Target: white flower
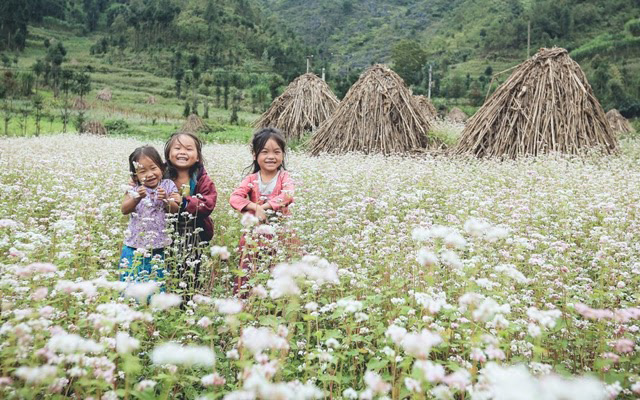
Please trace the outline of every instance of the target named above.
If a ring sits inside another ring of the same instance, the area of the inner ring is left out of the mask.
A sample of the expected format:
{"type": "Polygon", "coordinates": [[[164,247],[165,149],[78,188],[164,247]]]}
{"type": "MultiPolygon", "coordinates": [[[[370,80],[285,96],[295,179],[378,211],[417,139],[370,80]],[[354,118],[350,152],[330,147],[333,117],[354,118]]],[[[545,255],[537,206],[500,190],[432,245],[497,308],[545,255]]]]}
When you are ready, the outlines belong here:
{"type": "Polygon", "coordinates": [[[500,227],[491,227],[486,233],[486,239],[490,242],[494,242],[505,238],[509,235],[509,231],[507,229],[500,227]]]}
{"type": "Polygon", "coordinates": [[[139,348],[140,342],[136,339],[132,337],[126,332],[118,332],[116,335],[116,349],[117,353],[122,354],[127,354],[139,348]]]}
{"type": "Polygon", "coordinates": [[[462,269],[463,265],[463,264],[458,255],[454,252],[450,250],[444,250],[441,255],[441,259],[442,263],[452,268],[457,269],[462,269]]]}
{"type": "Polygon", "coordinates": [[[266,285],[271,289],[269,294],[272,299],[277,299],[281,297],[290,296],[299,296],[301,293],[301,291],[294,280],[289,276],[283,276],[278,278],[269,280],[266,285]]]}
{"type": "Polygon", "coordinates": [[[332,348],[338,348],[340,345],[338,341],[334,338],[328,338],[325,343],[327,347],[332,348]]]}
{"type": "Polygon", "coordinates": [[[443,366],[439,364],[434,364],[433,362],[424,360],[416,360],[413,367],[422,372],[425,380],[431,383],[436,383],[440,382],[444,379],[445,375],[445,370],[443,366]]]}
{"type": "Polygon", "coordinates": [[[267,349],[289,349],[289,345],[286,339],[274,333],[270,328],[264,327],[254,328],[256,327],[248,327],[243,330],[240,340],[241,345],[246,348],[255,355],[260,353],[267,349]]]}
{"type": "Polygon", "coordinates": [[[259,223],[259,219],[253,215],[249,213],[244,213],[241,220],[241,224],[245,227],[250,227],[255,225],[259,223]]]}
{"type": "Polygon", "coordinates": [[[133,283],[128,286],[125,291],[125,296],[127,297],[134,298],[142,303],[146,303],[149,296],[156,292],[159,288],[159,284],[155,282],[145,282],[141,283],[133,283]]]}
{"type": "Polygon", "coordinates": [[[422,391],[422,388],[420,382],[414,379],[406,377],[404,380],[405,385],[407,389],[411,392],[417,393],[422,391]]]}
{"type": "Polygon", "coordinates": [[[387,329],[385,333],[385,336],[391,339],[396,345],[400,345],[401,342],[407,333],[407,331],[405,328],[395,325],[390,325],[387,329]]]}
{"type": "Polygon", "coordinates": [[[226,246],[211,246],[210,251],[211,256],[214,257],[219,256],[221,260],[227,260],[230,256],[230,254],[226,246]]]}
{"type": "Polygon", "coordinates": [[[520,283],[524,284],[529,283],[529,279],[523,275],[520,271],[518,271],[515,265],[511,264],[500,264],[495,267],[495,271],[502,273],[520,283]]]}
{"type": "Polygon", "coordinates": [[[386,394],[391,388],[391,384],[385,382],[379,374],[375,372],[371,371],[367,371],[364,377],[364,381],[368,389],[372,390],[373,394],[386,394]]]}
{"type": "Polygon", "coordinates": [[[232,349],[226,353],[226,357],[231,360],[238,360],[239,358],[239,354],[237,349],[232,349]]]}
{"type": "Polygon", "coordinates": [[[431,332],[425,329],[424,329],[419,333],[407,333],[401,341],[401,345],[406,353],[420,359],[426,359],[428,356],[432,347],[442,342],[442,338],[437,334],[431,332]]]}
{"type": "Polygon", "coordinates": [[[355,313],[361,310],[362,310],[363,306],[362,302],[356,300],[348,299],[341,299],[337,301],[337,306],[340,308],[344,308],[344,311],[348,313],[355,313]]]}
{"type": "Polygon", "coordinates": [[[262,225],[258,225],[254,230],[254,234],[255,233],[259,235],[269,236],[277,234],[276,233],[275,229],[272,225],[266,224],[260,224],[262,225]]]}
{"type": "Polygon", "coordinates": [[[463,249],[465,248],[467,243],[466,241],[459,233],[455,232],[451,232],[443,239],[445,246],[450,248],[463,249]]]}
{"type": "Polygon", "coordinates": [[[165,343],[155,348],[151,355],[151,359],[154,364],[170,364],[188,366],[213,366],[215,362],[215,354],[209,347],[201,346],[184,346],[174,343],[165,343]]]}
{"type": "Polygon", "coordinates": [[[418,252],[416,258],[419,264],[426,267],[432,267],[438,263],[438,258],[436,254],[429,250],[425,248],[421,248],[418,252]]]}
{"type": "Polygon", "coordinates": [[[256,296],[256,297],[264,299],[265,298],[268,296],[267,290],[261,285],[259,285],[251,289],[251,294],[256,296]]]}
{"type": "Polygon", "coordinates": [[[15,370],[14,375],[23,380],[29,384],[35,384],[51,379],[57,375],[57,366],[45,365],[38,367],[20,367],[15,370]]]}
{"type": "Polygon", "coordinates": [[[243,307],[243,303],[239,300],[235,299],[219,299],[215,301],[217,311],[223,314],[227,314],[229,315],[236,314],[242,311],[243,307]]]}
{"type": "Polygon", "coordinates": [[[342,396],[347,399],[354,400],[358,398],[358,394],[357,391],[350,387],[343,391],[342,396]]]}
{"type": "Polygon", "coordinates": [[[464,227],[465,232],[466,232],[472,236],[479,237],[485,234],[485,232],[492,226],[488,222],[474,218],[471,218],[465,222],[464,227]]]}
{"type": "Polygon", "coordinates": [[[178,306],[182,303],[182,296],[175,294],[164,293],[160,293],[155,295],[151,298],[151,305],[150,303],[151,308],[161,310],[166,310],[178,306]]]}
{"type": "Polygon", "coordinates": [[[152,380],[143,380],[136,385],[136,390],[141,391],[145,391],[151,389],[153,389],[156,385],[158,383],[152,380]]]}
{"type": "Polygon", "coordinates": [[[85,353],[99,353],[104,350],[103,346],[90,339],[84,339],[76,334],[69,334],[64,332],[52,336],[47,343],[47,348],[53,351],[67,354],[78,353],[84,354],[85,353]]]}

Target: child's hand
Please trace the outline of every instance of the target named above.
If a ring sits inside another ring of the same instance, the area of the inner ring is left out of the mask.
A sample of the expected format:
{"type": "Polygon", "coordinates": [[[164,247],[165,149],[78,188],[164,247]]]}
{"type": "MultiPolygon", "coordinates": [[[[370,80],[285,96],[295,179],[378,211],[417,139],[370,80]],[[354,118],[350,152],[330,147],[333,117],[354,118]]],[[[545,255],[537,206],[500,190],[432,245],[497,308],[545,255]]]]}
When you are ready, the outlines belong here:
{"type": "Polygon", "coordinates": [[[174,201],[176,204],[181,205],[182,203],[182,197],[179,193],[175,192],[169,195],[169,201],[174,201]]]}
{"type": "Polygon", "coordinates": [[[255,216],[259,219],[260,222],[265,222],[267,217],[265,212],[261,205],[257,205],[256,208],[255,212],[255,216]]]}
{"type": "Polygon", "coordinates": [[[144,186],[140,186],[139,188],[138,186],[137,192],[139,197],[137,198],[141,199],[147,196],[147,192],[145,187],[144,186]]]}
{"type": "Polygon", "coordinates": [[[157,199],[163,201],[167,199],[167,194],[165,189],[160,187],[157,190],[157,199]]]}

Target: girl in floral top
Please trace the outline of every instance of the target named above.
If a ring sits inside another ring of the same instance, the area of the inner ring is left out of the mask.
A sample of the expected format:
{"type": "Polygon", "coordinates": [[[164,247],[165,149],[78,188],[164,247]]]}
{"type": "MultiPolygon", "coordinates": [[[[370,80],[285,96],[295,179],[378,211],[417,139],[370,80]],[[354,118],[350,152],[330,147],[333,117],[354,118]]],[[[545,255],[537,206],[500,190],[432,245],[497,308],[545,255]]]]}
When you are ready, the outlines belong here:
{"type": "Polygon", "coordinates": [[[166,212],[176,213],[180,205],[171,196],[178,191],[173,181],[163,178],[165,166],[157,150],[150,146],[142,146],[134,150],[129,157],[129,166],[132,179],[135,185],[126,193],[121,208],[123,215],[130,215],[129,227],[125,234],[124,245],[122,251],[120,267],[126,270],[121,274],[121,280],[144,281],[151,279],[160,279],[164,277],[162,265],[164,258],[164,248],[172,243],[166,231],[166,212]]]}

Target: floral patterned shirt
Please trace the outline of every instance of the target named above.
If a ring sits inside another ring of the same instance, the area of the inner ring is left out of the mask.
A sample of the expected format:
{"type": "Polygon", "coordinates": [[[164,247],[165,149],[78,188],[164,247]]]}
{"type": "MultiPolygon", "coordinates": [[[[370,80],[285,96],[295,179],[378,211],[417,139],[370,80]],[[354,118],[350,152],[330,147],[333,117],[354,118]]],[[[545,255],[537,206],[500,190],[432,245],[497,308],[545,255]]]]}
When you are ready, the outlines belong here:
{"type": "MultiPolygon", "coordinates": [[[[171,239],[165,231],[166,227],[166,205],[164,201],[157,199],[157,188],[153,189],[147,188],[147,196],[138,203],[133,213],[131,213],[128,229],[125,235],[125,245],[135,248],[157,249],[166,247],[171,244],[171,239]]],[[[172,180],[167,179],[163,179],[158,186],[164,188],[168,197],[170,194],[178,191],[176,186],[172,180]]],[[[139,186],[135,186],[132,191],[137,191],[139,186]]]]}

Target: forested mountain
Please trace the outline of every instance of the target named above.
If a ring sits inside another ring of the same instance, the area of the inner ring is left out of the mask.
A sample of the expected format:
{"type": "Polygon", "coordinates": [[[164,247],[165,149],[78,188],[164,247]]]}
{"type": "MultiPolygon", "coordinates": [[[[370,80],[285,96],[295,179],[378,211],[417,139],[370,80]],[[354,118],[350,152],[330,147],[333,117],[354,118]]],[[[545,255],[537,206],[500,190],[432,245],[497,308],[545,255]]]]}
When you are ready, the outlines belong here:
{"type": "Polygon", "coordinates": [[[565,46],[585,70],[599,98],[606,108],[617,107],[627,116],[640,116],[640,0],[318,0],[314,1],[292,0],[5,0],[0,3],[0,52],[20,50],[29,45],[29,26],[44,25],[90,37],[96,42],[91,50],[95,57],[102,57],[113,63],[176,79],[176,97],[184,97],[183,91],[204,86],[202,93],[208,93],[209,85],[225,92],[225,105],[231,87],[246,91],[261,104],[277,94],[282,86],[304,71],[306,58],[310,56],[313,71],[319,73],[325,67],[329,82],[339,96],[343,95],[364,68],[375,62],[388,62],[419,93],[427,93],[428,71],[432,69],[432,92],[435,97],[446,99],[464,99],[474,106],[481,104],[494,79],[499,81],[509,75],[493,76],[527,58],[527,39],[530,26],[530,55],[540,47],[565,46]]]}
{"type": "Polygon", "coordinates": [[[606,106],[622,108],[635,115],[640,113],[640,80],[640,0],[462,0],[326,0],[310,2],[299,0],[261,0],[266,8],[284,19],[290,27],[308,43],[317,46],[320,60],[330,59],[337,72],[346,73],[349,69],[358,71],[374,62],[389,62],[419,92],[426,89],[427,63],[432,65],[435,79],[434,94],[440,97],[474,97],[480,103],[495,67],[508,67],[524,60],[527,55],[527,38],[530,25],[531,55],[540,47],[559,46],[567,48],[587,72],[597,93],[606,106]]]}
{"type": "Polygon", "coordinates": [[[196,55],[201,70],[219,67],[229,67],[250,64],[252,69],[276,71],[288,80],[303,72],[305,55],[309,52],[291,31],[283,28],[274,17],[266,17],[257,5],[248,0],[6,0],[0,2],[0,50],[19,50],[25,48],[29,24],[43,24],[73,31],[78,35],[97,33],[102,36],[96,43],[93,50],[97,55],[112,50],[130,50],[143,53],[172,52],[173,59],[160,59],[159,73],[175,73],[175,62],[184,58],[186,64],[195,63],[195,59],[187,60],[192,55],[196,55]]]}

